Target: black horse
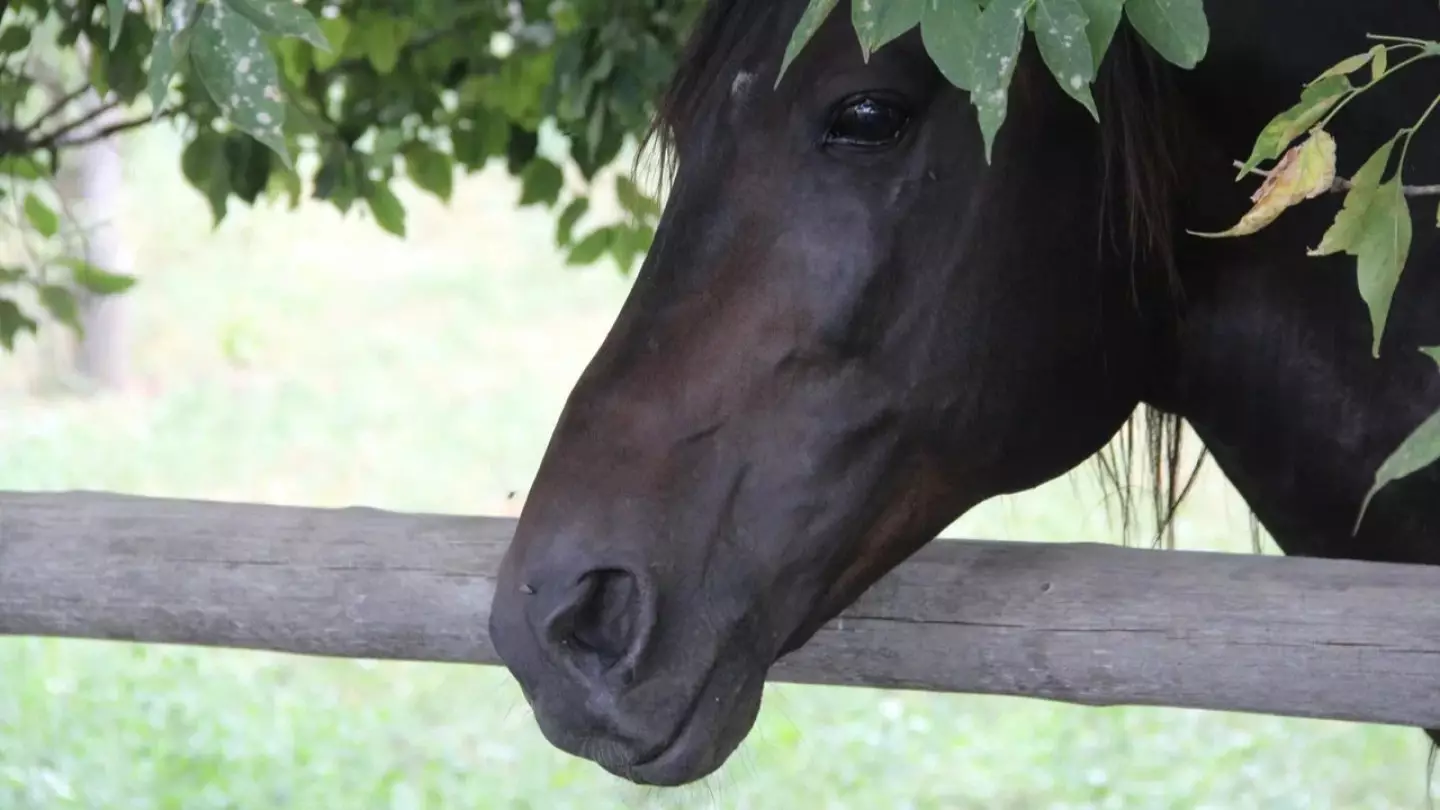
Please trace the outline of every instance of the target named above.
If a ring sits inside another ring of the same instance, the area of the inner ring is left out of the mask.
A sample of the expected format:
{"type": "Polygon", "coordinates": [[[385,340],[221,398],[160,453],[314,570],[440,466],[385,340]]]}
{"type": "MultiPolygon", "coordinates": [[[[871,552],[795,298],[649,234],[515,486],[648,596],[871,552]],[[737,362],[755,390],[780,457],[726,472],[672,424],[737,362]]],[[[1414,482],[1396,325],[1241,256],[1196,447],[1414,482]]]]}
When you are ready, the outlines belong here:
{"type": "MultiPolygon", "coordinates": [[[[1369,47],[1366,32],[1440,39],[1440,13],[1432,0],[1210,0],[1211,50],[1194,71],[1167,65],[1122,26],[1095,86],[1101,124],[1061,91],[1029,45],[1014,77],[1008,119],[987,165],[969,98],[940,76],[916,30],[863,60],[843,2],[776,87],[778,68],[805,0],[711,0],[661,110],[659,128],[677,172],[653,248],[612,331],[568,399],[502,569],[490,630],[550,742],[635,782],[674,785],[702,778],[720,766],[752,728],[768,668],[965,511],[988,497],[1033,488],[1092,457],[1143,408],[1157,436],[1149,460],[1167,482],[1161,511],[1175,505],[1178,421],[1185,419],[1287,554],[1440,564],[1440,470],[1426,470],[1380,492],[1356,535],[1351,528],[1378,464],[1440,403],[1440,373],[1415,347],[1440,343],[1440,241],[1426,208],[1378,359],[1371,358],[1371,325],[1357,290],[1353,258],[1306,258],[1339,208],[1338,194],[1304,204],[1251,238],[1207,241],[1186,233],[1225,230],[1250,205],[1233,169],[1270,116],[1292,104],[1303,84],[1341,58],[1369,47]]],[[[1421,110],[1440,87],[1439,60],[1398,73],[1332,122],[1345,175],[1421,110]]],[[[1440,137],[1422,132],[1410,149],[1407,176],[1440,182],[1440,137]]]]}

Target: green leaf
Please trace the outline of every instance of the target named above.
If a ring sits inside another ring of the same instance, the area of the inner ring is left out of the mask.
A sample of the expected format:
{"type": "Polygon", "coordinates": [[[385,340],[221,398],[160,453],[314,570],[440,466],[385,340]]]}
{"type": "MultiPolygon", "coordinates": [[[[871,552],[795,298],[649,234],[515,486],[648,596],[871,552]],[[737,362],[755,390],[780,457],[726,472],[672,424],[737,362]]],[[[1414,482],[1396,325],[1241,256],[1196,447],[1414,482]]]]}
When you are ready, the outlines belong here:
{"type": "Polygon", "coordinates": [[[567,256],[566,263],[570,265],[591,265],[608,251],[615,237],[616,229],[610,225],[598,229],[588,235],[572,248],[567,256]]]}
{"type": "Polygon", "coordinates": [[[59,216],[33,193],[27,193],[23,205],[24,212],[29,223],[42,237],[49,238],[55,236],[59,229],[59,216]]]}
{"type": "Polygon", "coordinates": [[[119,42],[123,27],[127,4],[125,0],[107,0],[107,20],[109,31],[109,48],[112,52],[119,42]]]}
{"type": "Polygon", "coordinates": [[[642,224],[615,228],[610,240],[609,251],[616,263],[617,267],[622,274],[627,274],[632,270],[636,260],[648,250],[653,241],[653,230],[642,224]]]}
{"type": "Polygon", "coordinates": [[[51,284],[40,285],[37,292],[40,300],[45,308],[57,321],[76,329],[80,328],[79,308],[71,291],[63,286],[51,284]]]}
{"type": "Polygon", "coordinates": [[[1299,102],[1276,116],[1263,128],[1240,172],[1239,177],[1243,177],[1264,161],[1273,159],[1283,154],[1294,140],[1307,131],[1327,113],[1334,105],[1355,89],[1345,75],[1336,75],[1323,78],[1306,87],[1302,92],[1299,102]]]}
{"type": "Polygon", "coordinates": [[[1086,30],[1097,74],[1122,18],[1125,0],[1079,0],[1089,21],[1086,30]]]}
{"type": "Polygon", "coordinates": [[[138,282],[135,277],[106,271],[81,259],[70,257],[64,257],[57,262],[70,269],[73,282],[91,294],[102,296],[114,295],[126,292],[138,282]]]}
{"type": "Polygon", "coordinates": [[[209,2],[202,7],[190,52],[196,73],[229,122],[273,150],[289,168],[291,164],[282,129],[285,116],[284,97],[280,89],[277,62],[254,23],[219,2],[209,2]]]}
{"type": "Polygon", "coordinates": [[[1163,58],[1184,69],[1194,68],[1204,57],[1209,45],[1209,28],[1202,0],[1128,0],[1125,5],[1126,16],[1132,26],[1163,58]]]}
{"type": "Polygon", "coordinates": [[[511,132],[505,116],[497,112],[481,109],[472,114],[468,120],[470,126],[451,129],[454,158],[468,169],[475,170],[483,167],[491,157],[505,154],[511,132]]]}
{"type": "Polygon", "coordinates": [[[312,195],[316,199],[328,201],[343,213],[347,212],[356,199],[361,196],[363,171],[354,153],[343,144],[333,143],[324,152],[320,166],[315,175],[312,195]]]}
{"type": "MultiPolygon", "coordinates": [[[[1342,76],[1347,75],[1371,63],[1375,50],[1353,55],[1342,60],[1320,74],[1310,83],[1334,76],[1342,76]]],[[[1375,46],[1381,53],[1385,52],[1382,46],[1375,46]]]]}
{"type": "Polygon", "coordinates": [[[790,66],[837,6],[839,0],[811,0],[800,18],[787,46],[777,78],[775,86],[778,87],[790,66]]]}
{"type": "Polygon", "coordinates": [[[1009,86],[1019,60],[1023,39],[1026,15],[1035,0],[990,0],[979,18],[973,73],[976,85],[971,92],[972,103],[976,109],[984,141],[984,152],[987,163],[991,160],[994,140],[1007,115],[1009,86]]]}
{"type": "MultiPolygon", "coordinates": [[[[1366,512],[1376,494],[1387,485],[1428,467],[1440,458],[1440,412],[1435,412],[1423,421],[1385,460],[1376,472],[1373,485],[1364,497],[1352,533],[1358,533],[1366,512]]],[[[1420,349],[1440,365],[1440,346],[1420,349]]]]}
{"type": "Polygon", "coordinates": [[[641,190],[632,179],[624,175],[617,175],[616,180],[617,198],[623,208],[634,217],[641,219],[658,216],[660,212],[660,205],[641,190]]]}
{"type": "Polygon", "coordinates": [[[24,314],[15,301],[0,297],[0,347],[13,351],[16,337],[22,332],[27,331],[34,335],[38,328],[38,323],[24,314]]]}
{"type": "Polygon", "coordinates": [[[1400,180],[1396,176],[1375,191],[1375,200],[1365,221],[1365,230],[1356,249],[1358,281],[1359,290],[1369,309],[1374,333],[1372,355],[1378,358],[1392,300],[1407,260],[1412,239],[1412,223],[1409,209],[1400,180]]]}
{"type": "MultiPolygon", "coordinates": [[[[379,166],[389,166],[405,145],[405,132],[398,128],[377,129],[370,151],[372,165],[379,166]]],[[[423,146],[423,143],[415,142],[417,146],[423,146]]]]}
{"type": "Polygon", "coordinates": [[[981,11],[978,0],[927,0],[922,17],[922,39],[929,55],[946,79],[961,90],[972,91],[975,86],[975,56],[978,27],[981,11]]]}
{"type": "Polygon", "coordinates": [[[210,207],[215,227],[223,221],[227,212],[227,201],[231,191],[230,180],[231,172],[225,147],[226,141],[224,136],[207,127],[199,132],[196,137],[183,151],[181,157],[182,172],[191,185],[204,196],[210,207]]]}
{"type": "Polygon", "coordinates": [[[365,198],[373,216],[382,228],[393,235],[403,238],[406,234],[405,209],[403,205],[384,182],[375,182],[368,184],[365,198]]]}
{"type": "Polygon", "coordinates": [[[1357,258],[1357,282],[1361,296],[1369,310],[1373,333],[1372,354],[1378,357],[1391,303],[1409,252],[1412,236],[1412,225],[1408,205],[1398,175],[1386,183],[1379,183],[1393,150],[1396,138],[1392,138],[1373,155],[1354,176],[1341,210],[1315,250],[1309,251],[1312,256],[1328,255],[1342,251],[1357,258]]]}
{"type": "Polygon", "coordinates": [[[447,202],[451,199],[454,183],[453,163],[450,157],[422,143],[413,142],[406,146],[403,153],[405,158],[408,174],[416,186],[434,195],[441,200],[447,202]]]}
{"type": "Polygon", "coordinates": [[[525,168],[520,177],[522,186],[519,206],[525,206],[541,203],[552,205],[556,202],[563,185],[564,179],[562,169],[552,162],[542,157],[535,157],[525,168]]]}
{"type": "MultiPolygon", "coordinates": [[[[401,49],[410,36],[410,25],[408,21],[388,14],[364,10],[357,15],[346,42],[347,52],[365,57],[379,74],[390,75],[397,66],[401,49]]],[[[508,59],[502,64],[509,66],[513,60],[508,59]]]]}
{"type": "Polygon", "coordinates": [[[592,181],[597,173],[617,156],[624,143],[625,131],[615,120],[616,116],[603,114],[607,107],[598,107],[596,115],[592,116],[587,127],[584,154],[575,156],[575,162],[587,182],[592,181]]]}
{"type": "Polygon", "coordinates": [[[0,72],[0,110],[12,110],[24,108],[32,91],[37,85],[33,77],[0,72]]]}
{"type": "Polygon", "coordinates": [[[128,104],[145,91],[148,77],[143,65],[152,48],[154,35],[143,16],[131,14],[119,18],[118,33],[118,37],[110,49],[91,49],[89,64],[89,76],[96,89],[102,96],[112,92],[119,96],[121,101],[128,104]]]}
{"type": "Polygon", "coordinates": [[[923,11],[931,0],[852,0],[852,23],[860,43],[863,58],[867,63],[871,54],[920,24],[923,11]]]}
{"type": "Polygon", "coordinates": [[[1346,76],[1369,64],[1371,68],[1371,81],[1378,81],[1386,72],[1388,68],[1388,50],[1384,44],[1377,44],[1368,51],[1350,56],[1338,62],[1317,76],[1310,84],[1335,76],[1346,76]]]}
{"type": "Polygon", "coordinates": [[[0,158],[0,175],[11,176],[23,180],[36,180],[49,175],[46,169],[39,164],[32,155],[8,155],[0,158]]]}
{"type": "Polygon", "coordinates": [[[230,192],[245,203],[253,205],[268,186],[272,163],[274,157],[272,152],[254,140],[238,132],[227,133],[224,147],[230,175],[229,180],[230,192]]]}
{"type": "Polygon", "coordinates": [[[533,130],[507,122],[508,134],[505,142],[507,169],[513,175],[519,175],[526,169],[537,154],[538,144],[538,133],[533,130]]]}
{"type": "Polygon", "coordinates": [[[247,18],[262,31],[279,37],[296,38],[309,43],[321,51],[329,52],[333,48],[316,20],[304,7],[289,0],[223,0],[227,5],[247,18]]]}
{"type": "Polygon", "coordinates": [[[162,110],[171,80],[177,67],[187,57],[196,19],[198,15],[198,0],[170,0],[162,12],[162,23],[154,37],[148,81],[148,94],[152,104],[152,119],[162,110]]]}
{"type": "Polygon", "coordinates": [[[564,208],[557,220],[555,242],[562,247],[570,247],[573,241],[573,231],[580,218],[589,210],[590,203],[588,197],[577,197],[564,208]]]}
{"type": "Polygon", "coordinates": [[[288,210],[296,210],[301,203],[303,191],[303,182],[298,172],[281,168],[271,172],[266,185],[265,194],[268,200],[288,199],[288,210]]]}
{"type": "Polygon", "coordinates": [[[343,16],[321,18],[317,23],[323,35],[327,40],[331,47],[328,51],[323,50],[313,55],[315,67],[318,71],[326,71],[335,66],[347,51],[349,35],[353,29],[349,20],[343,16]]]}
{"type": "Polygon", "coordinates": [[[1379,148],[1372,155],[1351,178],[1351,188],[1347,191],[1341,210],[1323,236],[1319,246],[1306,252],[1311,257],[1329,255],[1342,251],[1349,251],[1360,242],[1364,232],[1365,221],[1391,158],[1398,134],[1379,148]]]}
{"type": "Polygon", "coordinates": [[[282,76],[288,86],[305,86],[309,72],[315,69],[315,56],[322,53],[307,43],[294,39],[283,39],[273,43],[279,64],[282,76]]]}
{"type": "Polygon", "coordinates": [[[96,49],[91,51],[88,65],[86,66],[87,76],[96,92],[103,97],[110,93],[110,85],[108,75],[108,67],[110,51],[105,51],[96,49]]]}
{"type": "Polygon", "coordinates": [[[16,53],[28,47],[31,41],[31,31],[26,28],[12,26],[0,31],[0,54],[11,54],[16,53]]]}
{"type": "Polygon", "coordinates": [[[1031,18],[1031,27],[1043,60],[1064,91],[1086,108],[1098,123],[1099,117],[1090,89],[1096,74],[1096,61],[1091,51],[1087,28],[1089,21],[1084,9],[1077,0],[1036,0],[1031,18]]]}

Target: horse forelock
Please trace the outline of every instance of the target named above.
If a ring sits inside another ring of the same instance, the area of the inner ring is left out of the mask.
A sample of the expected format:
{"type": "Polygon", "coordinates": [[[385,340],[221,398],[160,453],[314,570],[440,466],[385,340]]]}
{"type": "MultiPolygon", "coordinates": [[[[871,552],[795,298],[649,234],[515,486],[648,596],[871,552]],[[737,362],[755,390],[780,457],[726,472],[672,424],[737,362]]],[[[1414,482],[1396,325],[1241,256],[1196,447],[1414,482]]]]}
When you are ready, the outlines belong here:
{"type": "Polygon", "coordinates": [[[752,49],[760,38],[773,34],[772,22],[783,5],[775,0],[711,0],[697,19],[669,83],[656,103],[656,113],[637,153],[637,164],[652,148],[657,156],[661,186],[672,180],[678,167],[676,132],[684,122],[695,120],[702,102],[724,73],[723,67],[738,54],[752,49]]]}

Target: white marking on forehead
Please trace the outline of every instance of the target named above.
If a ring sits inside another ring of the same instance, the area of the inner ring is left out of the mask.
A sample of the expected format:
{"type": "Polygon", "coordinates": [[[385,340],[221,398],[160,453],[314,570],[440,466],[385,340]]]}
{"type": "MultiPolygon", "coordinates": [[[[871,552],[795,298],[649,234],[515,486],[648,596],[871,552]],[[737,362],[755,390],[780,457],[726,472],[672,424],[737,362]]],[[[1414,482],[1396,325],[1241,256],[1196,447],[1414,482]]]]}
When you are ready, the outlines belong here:
{"type": "Polygon", "coordinates": [[[738,99],[742,94],[747,93],[756,78],[755,74],[747,71],[741,70],[736,75],[732,83],[731,92],[732,99],[738,99]]]}

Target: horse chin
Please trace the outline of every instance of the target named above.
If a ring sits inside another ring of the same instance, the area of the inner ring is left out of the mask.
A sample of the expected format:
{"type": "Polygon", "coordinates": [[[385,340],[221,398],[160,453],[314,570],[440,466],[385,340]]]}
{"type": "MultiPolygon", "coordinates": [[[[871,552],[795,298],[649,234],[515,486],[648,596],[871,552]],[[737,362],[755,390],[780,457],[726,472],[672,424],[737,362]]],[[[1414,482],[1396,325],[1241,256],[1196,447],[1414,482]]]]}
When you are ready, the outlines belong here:
{"type": "Polygon", "coordinates": [[[556,699],[551,690],[521,687],[543,736],[555,747],[572,755],[592,761],[611,774],[642,786],[677,787],[703,780],[721,768],[749,734],[757,718],[769,665],[746,655],[722,656],[702,672],[674,671],[659,672],[634,685],[635,689],[624,701],[630,732],[622,739],[602,731],[587,722],[576,723],[591,707],[612,702],[615,698],[593,693],[583,696],[583,710],[568,698],[556,699]],[[640,695],[647,689],[674,689],[699,681],[681,713],[665,708],[676,704],[670,700],[651,702],[640,695]],[[641,739],[660,741],[647,746],[638,744],[641,739]]]}
{"type": "Polygon", "coordinates": [[[721,768],[747,737],[758,716],[762,698],[765,675],[763,671],[738,671],[728,676],[711,678],[698,694],[691,711],[681,722],[674,736],[666,746],[644,761],[628,767],[604,767],[613,774],[641,785],[664,787],[678,787],[705,779],[721,768]]]}

